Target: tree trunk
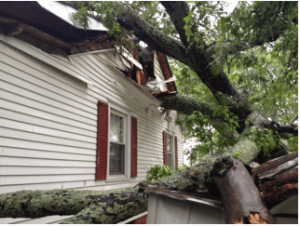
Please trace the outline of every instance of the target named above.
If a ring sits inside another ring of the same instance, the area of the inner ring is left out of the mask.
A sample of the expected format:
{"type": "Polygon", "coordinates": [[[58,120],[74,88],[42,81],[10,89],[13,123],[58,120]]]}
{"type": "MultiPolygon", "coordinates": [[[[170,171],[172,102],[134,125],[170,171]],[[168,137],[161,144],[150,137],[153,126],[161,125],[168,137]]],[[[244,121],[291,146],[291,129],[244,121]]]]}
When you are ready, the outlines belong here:
{"type": "MultiPolygon", "coordinates": [[[[231,166],[229,170],[223,175],[219,175],[220,172],[215,172],[214,181],[220,193],[223,204],[225,208],[225,219],[226,223],[232,224],[237,223],[260,223],[258,224],[267,223],[275,223],[274,219],[268,210],[265,206],[259,191],[255,185],[252,179],[244,165],[241,161],[235,159],[231,162],[231,166]]],[[[227,163],[229,161],[224,157],[220,162],[216,162],[213,168],[220,167],[216,165],[222,165],[227,163]]]]}

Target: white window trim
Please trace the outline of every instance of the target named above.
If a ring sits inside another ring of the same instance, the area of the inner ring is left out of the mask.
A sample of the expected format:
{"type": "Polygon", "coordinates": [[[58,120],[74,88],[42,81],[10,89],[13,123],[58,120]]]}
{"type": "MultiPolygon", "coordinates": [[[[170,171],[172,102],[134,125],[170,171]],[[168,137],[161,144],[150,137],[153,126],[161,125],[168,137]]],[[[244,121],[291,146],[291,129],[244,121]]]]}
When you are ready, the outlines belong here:
{"type": "Polygon", "coordinates": [[[110,116],[112,111],[114,111],[122,113],[126,117],[124,118],[125,124],[125,137],[126,141],[125,150],[125,164],[124,162],[125,167],[124,171],[125,173],[121,175],[111,175],[109,174],[110,154],[110,137],[108,136],[107,160],[107,169],[106,182],[108,182],[129,181],[131,177],[131,112],[125,108],[112,101],[108,99],[107,104],[108,102],[108,134],[110,134],[110,116]]]}

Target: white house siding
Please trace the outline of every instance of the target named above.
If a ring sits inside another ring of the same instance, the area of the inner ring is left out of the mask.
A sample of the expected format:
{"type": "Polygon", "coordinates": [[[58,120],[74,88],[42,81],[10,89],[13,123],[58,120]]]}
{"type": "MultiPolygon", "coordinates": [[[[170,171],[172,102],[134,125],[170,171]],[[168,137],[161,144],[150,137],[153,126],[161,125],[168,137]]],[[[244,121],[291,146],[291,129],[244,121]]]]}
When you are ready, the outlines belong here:
{"type": "MultiPolygon", "coordinates": [[[[18,40],[0,35],[0,193],[12,192],[22,190],[72,189],[99,190],[110,190],[130,187],[145,179],[147,170],[154,165],[163,164],[163,147],[162,132],[166,131],[178,137],[178,159],[179,165],[183,163],[183,140],[181,129],[175,125],[176,112],[171,111],[172,123],[161,119],[162,115],[158,112],[152,112],[151,116],[146,114],[146,108],[159,102],[144,94],[121,74],[111,66],[102,63],[93,55],[83,55],[70,58],[71,63],[66,59],[50,55],[28,44],[18,40]],[[138,177],[126,182],[117,182],[107,183],[103,180],[95,181],[97,129],[97,101],[107,102],[108,98],[131,111],[138,120],[138,177]],[[84,77],[85,81],[89,80],[94,85],[89,85],[71,76],[72,72],[84,77]]],[[[26,219],[0,219],[0,223],[8,223],[22,220],[22,223],[26,223],[26,219]]],[[[57,217],[41,219],[43,223],[59,221],[57,217]]],[[[109,54],[110,58],[120,56],[109,54]]]]}

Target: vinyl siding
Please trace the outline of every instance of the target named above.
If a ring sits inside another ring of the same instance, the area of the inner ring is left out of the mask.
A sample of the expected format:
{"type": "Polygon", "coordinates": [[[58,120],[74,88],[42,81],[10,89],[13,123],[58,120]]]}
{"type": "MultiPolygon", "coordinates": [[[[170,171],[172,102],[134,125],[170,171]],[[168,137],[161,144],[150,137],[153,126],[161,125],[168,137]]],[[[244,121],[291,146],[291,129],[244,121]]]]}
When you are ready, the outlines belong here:
{"type": "MultiPolygon", "coordinates": [[[[162,114],[152,112],[151,116],[146,114],[146,108],[159,102],[145,94],[128,81],[113,66],[100,62],[97,58],[101,57],[109,62],[115,60],[114,66],[121,64],[120,55],[111,53],[101,53],[94,55],[82,55],[71,57],[70,62],[63,58],[50,55],[28,44],[10,37],[9,39],[0,34],[0,78],[0,193],[12,192],[22,190],[73,189],[83,190],[110,190],[130,187],[145,179],[147,171],[154,165],[163,164],[162,137],[162,131],[167,131],[178,138],[178,161],[179,165],[183,163],[183,139],[181,129],[175,125],[176,112],[171,110],[172,123],[161,120],[162,114]],[[113,182],[107,183],[103,180],[95,180],[97,129],[97,101],[106,102],[108,98],[112,101],[131,111],[132,115],[137,118],[138,142],[138,152],[137,177],[125,182],[113,182]],[[69,75],[73,73],[90,81],[94,85],[89,85],[69,75]]],[[[0,223],[9,222],[35,223],[40,222],[47,223],[60,221],[57,217],[47,218],[40,220],[0,219],[0,223]]]]}

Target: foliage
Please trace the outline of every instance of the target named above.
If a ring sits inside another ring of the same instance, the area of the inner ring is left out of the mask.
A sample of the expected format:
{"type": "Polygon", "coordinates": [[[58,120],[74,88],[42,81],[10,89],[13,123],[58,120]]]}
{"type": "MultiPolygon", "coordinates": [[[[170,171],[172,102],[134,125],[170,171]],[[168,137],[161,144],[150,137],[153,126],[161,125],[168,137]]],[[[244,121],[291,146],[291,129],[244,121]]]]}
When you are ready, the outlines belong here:
{"type": "Polygon", "coordinates": [[[152,168],[148,171],[147,172],[147,182],[151,182],[151,181],[155,180],[169,176],[173,174],[173,170],[171,166],[165,165],[157,165],[153,167],[150,167],[152,168]]]}
{"type": "Polygon", "coordinates": [[[260,149],[263,151],[266,156],[270,156],[269,152],[279,146],[280,142],[280,136],[275,132],[274,134],[272,130],[264,129],[266,128],[260,129],[253,129],[255,128],[248,130],[246,136],[251,140],[255,142],[259,148],[260,149]]]}
{"type": "Polygon", "coordinates": [[[183,164],[177,167],[177,171],[180,171],[184,169],[188,168],[188,165],[187,165],[183,163],[183,164]]]}
{"type": "MultiPolygon", "coordinates": [[[[197,100],[218,104],[212,108],[213,112],[213,116],[219,116],[224,118],[228,123],[220,123],[216,122],[212,125],[211,115],[204,115],[198,111],[194,111],[192,115],[186,116],[184,122],[185,122],[189,132],[184,134],[186,141],[194,137],[195,137],[196,146],[189,150],[185,150],[188,157],[187,159],[195,162],[208,153],[218,153],[223,152],[230,146],[234,145],[234,141],[223,136],[224,132],[233,134],[235,130],[239,127],[237,119],[229,110],[227,106],[219,104],[205,85],[201,81],[194,71],[182,63],[171,59],[170,64],[173,74],[175,74],[177,79],[176,83],[179,94],[184,94],[197,100]]],[[[177,123],[182,123],[177,118],[177,123]]]]}
{"type": "MultiPolygon", "coordinates": [[[[213,62],[216,74],[221,67],[226,71],[228,76],[233,84],[251,95],[248,101],[257,106],[257,110],[264,115],[270,115],[269,119],[280,123],[289,124],[292,118],[298,114],[298,35],[297,31],[299,25],[291,22],[293,18],[297,18],[297,3],[290,4],[277,2],[256,2],[252,5],[246,2],[239,2],[233,13],[229,16],[220,18],[214,26],[216,32],[208,33],[206,39],[216,43],[216,51],[213,62]],[[249,38],[253,41],[258,33],[262,37],[268,37],[270,34],[270,27],[277,26],[278,31],[285,27],[284,32],[277,41],[253,48],[249,48],[249,38]],[[242,48],[246,51],[237,51],[233,53],[234,47],[238,45],[242,48]]],[[[238,126],[239,119],[231,115],[227,115],[229,112],[225,105],[217,105],[214,109],[214,114],[223,115],[229,123],[220,130],[212,130],[210,125],[209,116],[203,116],[200,112],[195,112],[191,115],[186,117],[185,121],[190,132],[184,136],[188,139],[195,136],[201,143],[191,150],[186,151],[194,162],[212,150],[220,152],[233,144],[221,136],[223,131],[234,131],[238,126]],[[190,155],[196,152],[197,154],[190,155]]],[[[172,60],[170,64],[173,72],[179,80],[176,83],[179,92],[198,100],[217,103],[217,102],[206,87],[192,70],[182,63],[172,60]]],[[[255,137],[257,143],[267,156],[269,150],[277,146],[278,137],[270,131],[259,132],[259,131],[255,134],[248,133],[244,136],[255,137]]],[[[289,148],[294,151],[298,151],[297,141],[297,137],[292,137],[287,140],[290,146],[289,148]]]]}

